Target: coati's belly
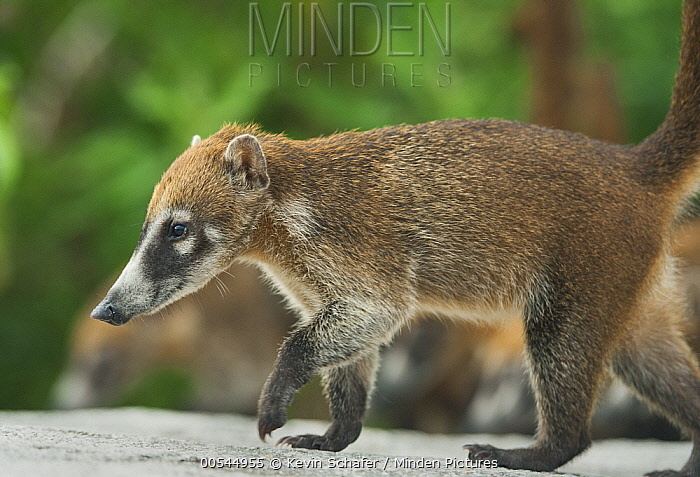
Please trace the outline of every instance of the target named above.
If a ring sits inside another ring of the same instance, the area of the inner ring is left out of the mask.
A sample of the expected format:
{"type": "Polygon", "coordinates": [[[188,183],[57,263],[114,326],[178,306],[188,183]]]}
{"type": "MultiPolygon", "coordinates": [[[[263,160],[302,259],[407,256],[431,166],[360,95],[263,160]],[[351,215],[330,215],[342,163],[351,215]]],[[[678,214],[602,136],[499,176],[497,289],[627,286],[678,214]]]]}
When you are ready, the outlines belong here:
{"type": "Polygon", "coordinates": [[[523,308],[512,304],[506,304],[490,306],[481,304],[442,301],[425,300],[418,303],[418,308],[417,315],[435,315],[441,317],[493,325],[519,319],[523,316],[523,308]]]}

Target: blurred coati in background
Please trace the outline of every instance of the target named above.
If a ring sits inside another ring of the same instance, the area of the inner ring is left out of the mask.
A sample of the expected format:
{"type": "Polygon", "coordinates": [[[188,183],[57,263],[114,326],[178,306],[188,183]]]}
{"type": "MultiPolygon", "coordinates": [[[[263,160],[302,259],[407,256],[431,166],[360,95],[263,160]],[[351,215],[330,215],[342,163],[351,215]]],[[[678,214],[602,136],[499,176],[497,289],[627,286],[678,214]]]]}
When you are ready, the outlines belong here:
{"type": "Polygon", "coordinates": [[[73,335],[68,365],[54,388],[54,405],[63,408],[93,407],[117,404],[136,385],[150,374],[164,368],[179,368],[189,375],[195,385],[190,408],[211,411],[231,411],[249,414],[255,414],[259,389],[272,365],[278,344],[293,321],[292,317],[258,278],[259,273],[251,267],[236,264],[197,293],[166,309],[161,314],[162,320],[142,320],[131,327],[116,328],[103,326],[94,320],[87,319],[91,308],[108,286],[96,291],[94,299],[80,314],[73,335]]]}

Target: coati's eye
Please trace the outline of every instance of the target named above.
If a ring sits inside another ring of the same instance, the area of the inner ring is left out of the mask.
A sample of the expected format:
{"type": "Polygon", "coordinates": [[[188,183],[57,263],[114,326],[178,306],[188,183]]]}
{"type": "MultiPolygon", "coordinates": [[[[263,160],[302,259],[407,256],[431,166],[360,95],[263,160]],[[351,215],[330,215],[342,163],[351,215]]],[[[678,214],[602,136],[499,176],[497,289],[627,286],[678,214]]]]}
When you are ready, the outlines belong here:
{"type": "Polygon", "coordinates": [[[172,223],[169,230],[168,235],[168,239],[176,240],[182,238],[186,235],[187,231],[187,225],[180,223],[172,223]]]}

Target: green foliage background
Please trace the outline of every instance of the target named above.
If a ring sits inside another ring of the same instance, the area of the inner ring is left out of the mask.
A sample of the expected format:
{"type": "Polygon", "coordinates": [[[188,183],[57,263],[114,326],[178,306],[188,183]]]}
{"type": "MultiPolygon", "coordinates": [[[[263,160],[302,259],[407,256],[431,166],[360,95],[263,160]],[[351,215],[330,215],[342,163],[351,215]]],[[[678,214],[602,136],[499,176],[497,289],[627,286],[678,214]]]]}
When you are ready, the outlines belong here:
{"type": "MultiPolygon", "coordinates": [[[[0,408],[41,408],[49,405],[49,391],[64,362],[71,325],[102,283],[126,261],[135,242],[152,187],[168,164],[185,148],[194,132],[206,136],[228,121],[257,121],[270,131],[282,131],[299,138],[351,128],[363,128],[452,117],[498,117],[527,120],[530,78],[523,49],[509,29],[518,1],[452,0],[452,57],[441,59],[428,36],[425,58],[387,58],[384,47],[371,57],[334,59],[327,47],[315,58],[248,56],[248,1],[199,1],[0,1],[0,356],[0,408]],[[395,62],[400,71],[412,62],[425,62],[425,87],[409,87],[407,73],[400,74],[398,88],[380,88],[376,72],[382,62],[395,62]],[[316,68],[310,88],[300,88],[293,84],[293,68],[303,60],[317,66],[328,60],[341,63],[334,88],[325,87],[326,70],[316,68]],[[287,82],[278,88],[273,82],[248,84],[248,65],[252,60],[269,67],[281,62],[287,82]],[[368,86],[353,88],[346,73],[351,61],[368,63],[368,86]],[[449,88],[437,88],[432,68],[441,60],[451,63],[453,82],[449,88]]],[[[680,2],[654,2],[587,0],[580,2],[585,16],[586,57],[614,63],[631,142],[639,140],[654,129],[666,111],[676,63],[680,2]]],[[[266,19],[275,20],[281,2],[260,2],[266,19]]],[[[397,35],[397,49],[415,49],[415,35],[397,35]]],[[[396,20],[416,27],[415,9],[405,9],[396,20]]],[[[443,1],[428,1],[440,25],[443,1]]],[[[337,1],[320,1],[325,13],[333,14],[337,1]]],[[[372,24],[359,28],[359,45],[371,32],[372,24]]]]}

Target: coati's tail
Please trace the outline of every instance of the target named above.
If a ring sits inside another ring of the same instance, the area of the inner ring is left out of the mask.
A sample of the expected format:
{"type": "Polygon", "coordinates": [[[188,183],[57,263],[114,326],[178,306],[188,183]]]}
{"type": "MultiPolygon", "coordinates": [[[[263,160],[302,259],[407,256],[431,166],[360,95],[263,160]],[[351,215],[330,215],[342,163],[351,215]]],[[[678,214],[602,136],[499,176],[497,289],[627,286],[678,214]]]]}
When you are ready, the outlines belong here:
{"type": "Polygon", "coordinates": [[[677,74],[670,109],[665,119],[659,128],[636,148],[645,161],[644,175],[649,182],[664,186],[669,186],[682,194],[687,192],[694,179],[695,172],[700,166],[700,0],[685,0],[683,14],[682,39],[679,70],[677,74]]]}

